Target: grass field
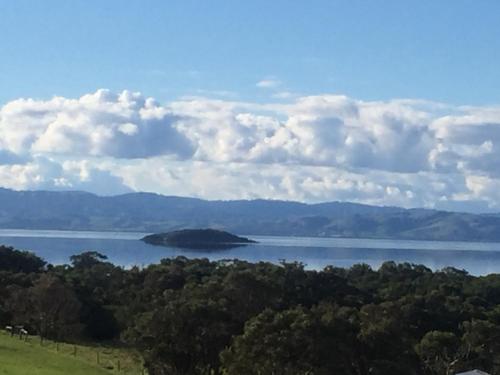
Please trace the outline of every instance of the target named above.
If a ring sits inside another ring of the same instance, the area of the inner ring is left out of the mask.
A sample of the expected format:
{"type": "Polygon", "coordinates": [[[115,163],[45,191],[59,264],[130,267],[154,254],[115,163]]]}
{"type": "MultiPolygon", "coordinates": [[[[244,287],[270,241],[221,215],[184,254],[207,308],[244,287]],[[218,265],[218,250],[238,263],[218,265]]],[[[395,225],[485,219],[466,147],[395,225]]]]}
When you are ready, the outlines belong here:
{"type": "Polygon", "coordinates": [[[0,331],[0,375],[108,375],[113,374],[142,375],[142,365],[139,357],[134,352],[113,348],[96,347],[79,345],[59,344],[45,341],[42,347],[39,338],[31,337],[28,342],[22,341],[15,337],[11,337],[5,331],[0,331]]]}

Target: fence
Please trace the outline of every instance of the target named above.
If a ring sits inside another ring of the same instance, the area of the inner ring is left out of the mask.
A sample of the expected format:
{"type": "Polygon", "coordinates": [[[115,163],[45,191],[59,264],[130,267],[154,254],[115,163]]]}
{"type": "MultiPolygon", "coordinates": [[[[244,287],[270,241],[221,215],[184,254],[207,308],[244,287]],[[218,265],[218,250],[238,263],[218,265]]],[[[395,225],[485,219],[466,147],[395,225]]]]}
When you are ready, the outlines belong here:
{"type": "Polygon", "coordinates": [[[142,360],[139,354],[132,350],[112,347],[110,346],[93,346],[78,344],[73,344],[44,339],[38,336],[32,336],[24,332],[21,334],[17,331],[14,335],[11,329],[6,328],[5,332],[15,340],[22,340],[27,345],[43,347],[45,350],[49,350],[67,356],[72,356],[88,363],[92,363],[107,370],[111,373],[117,373],[127,375],[148,375],[143,366],[142,360]]]}

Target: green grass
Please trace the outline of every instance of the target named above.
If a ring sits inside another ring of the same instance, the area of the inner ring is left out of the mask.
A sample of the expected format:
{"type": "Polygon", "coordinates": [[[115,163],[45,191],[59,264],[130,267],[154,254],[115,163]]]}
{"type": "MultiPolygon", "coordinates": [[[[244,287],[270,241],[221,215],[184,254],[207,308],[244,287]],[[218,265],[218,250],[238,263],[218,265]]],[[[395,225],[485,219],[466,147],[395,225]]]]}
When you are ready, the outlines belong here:
{"type": "Polygon", "coordinates": [[[11,337],[6,332],[0,331],[0,375],[109,375],[113,374],[142,375],[142,366],[140,358],[136,353],[127,350],[105,347],[74,345],[50,342],[46,341],[41,346],[39,338],[31,336],[28,342],[22,341],[15,337],[11,337]]]}

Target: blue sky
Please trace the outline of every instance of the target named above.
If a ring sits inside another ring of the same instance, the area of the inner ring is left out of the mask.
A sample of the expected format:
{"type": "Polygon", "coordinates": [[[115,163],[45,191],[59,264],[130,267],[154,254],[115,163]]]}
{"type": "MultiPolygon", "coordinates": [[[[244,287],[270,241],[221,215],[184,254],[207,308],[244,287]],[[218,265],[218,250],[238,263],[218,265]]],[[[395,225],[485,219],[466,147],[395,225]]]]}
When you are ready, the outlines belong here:
{"type": "Polygon", "coordinates": [[[496,0],[396,0],[236,1],[206,0],[158,1],[0,0],[0,186],[15,189],[83,190],[109,195],[132,191],[146,191],[211,199],[265,198],[314,202],[341,200],[380,205],[437,208],[478,212],[500,212],[500,2],[496,0]]]}
{"type": "Polygon", "coordinates": [[[302,94],[340,93],[361,99],[419,98],[456,104],[492,104],[500,102],[500,2],[495,0],[405,1],[386,0],[374,1],[246,1],[163,1],[17,0],[0,2],[0,103],[20,97],[48,98],[54,95],[77,96],[103,87],[115,90],[129,89],[143,92],[160,100],[200,93],[231,94],[247,100],[265,101],[267,93],[254,86],[259,81],[270,77],[281,82],[281,89],[302,94]]]}

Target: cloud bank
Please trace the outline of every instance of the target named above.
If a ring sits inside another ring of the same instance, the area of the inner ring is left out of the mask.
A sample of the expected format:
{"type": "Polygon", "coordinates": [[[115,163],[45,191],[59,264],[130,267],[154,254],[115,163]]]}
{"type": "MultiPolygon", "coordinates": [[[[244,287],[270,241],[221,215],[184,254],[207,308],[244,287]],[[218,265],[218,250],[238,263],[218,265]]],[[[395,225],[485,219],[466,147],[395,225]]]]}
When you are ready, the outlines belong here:
{"type": "Polygon", "coordinates": [[[161,104],[138,93],[99,90],[76,99],[57,97],[47,100],[21,99],[6,103],[0,110],[0,186],[17,189],[80,189],[103,194],[113,194],[136,190],[175,195],[188,195],[211,199],[258,198],[299,200],[309,202],[343,200],[376,204],[478,211],[500,211],[500,107],[462,107],[417,100],[363,101],[339,95],[322,95],[301,97],[289,102],[262,104],[203,98],[192,98],[161,104]]]}

